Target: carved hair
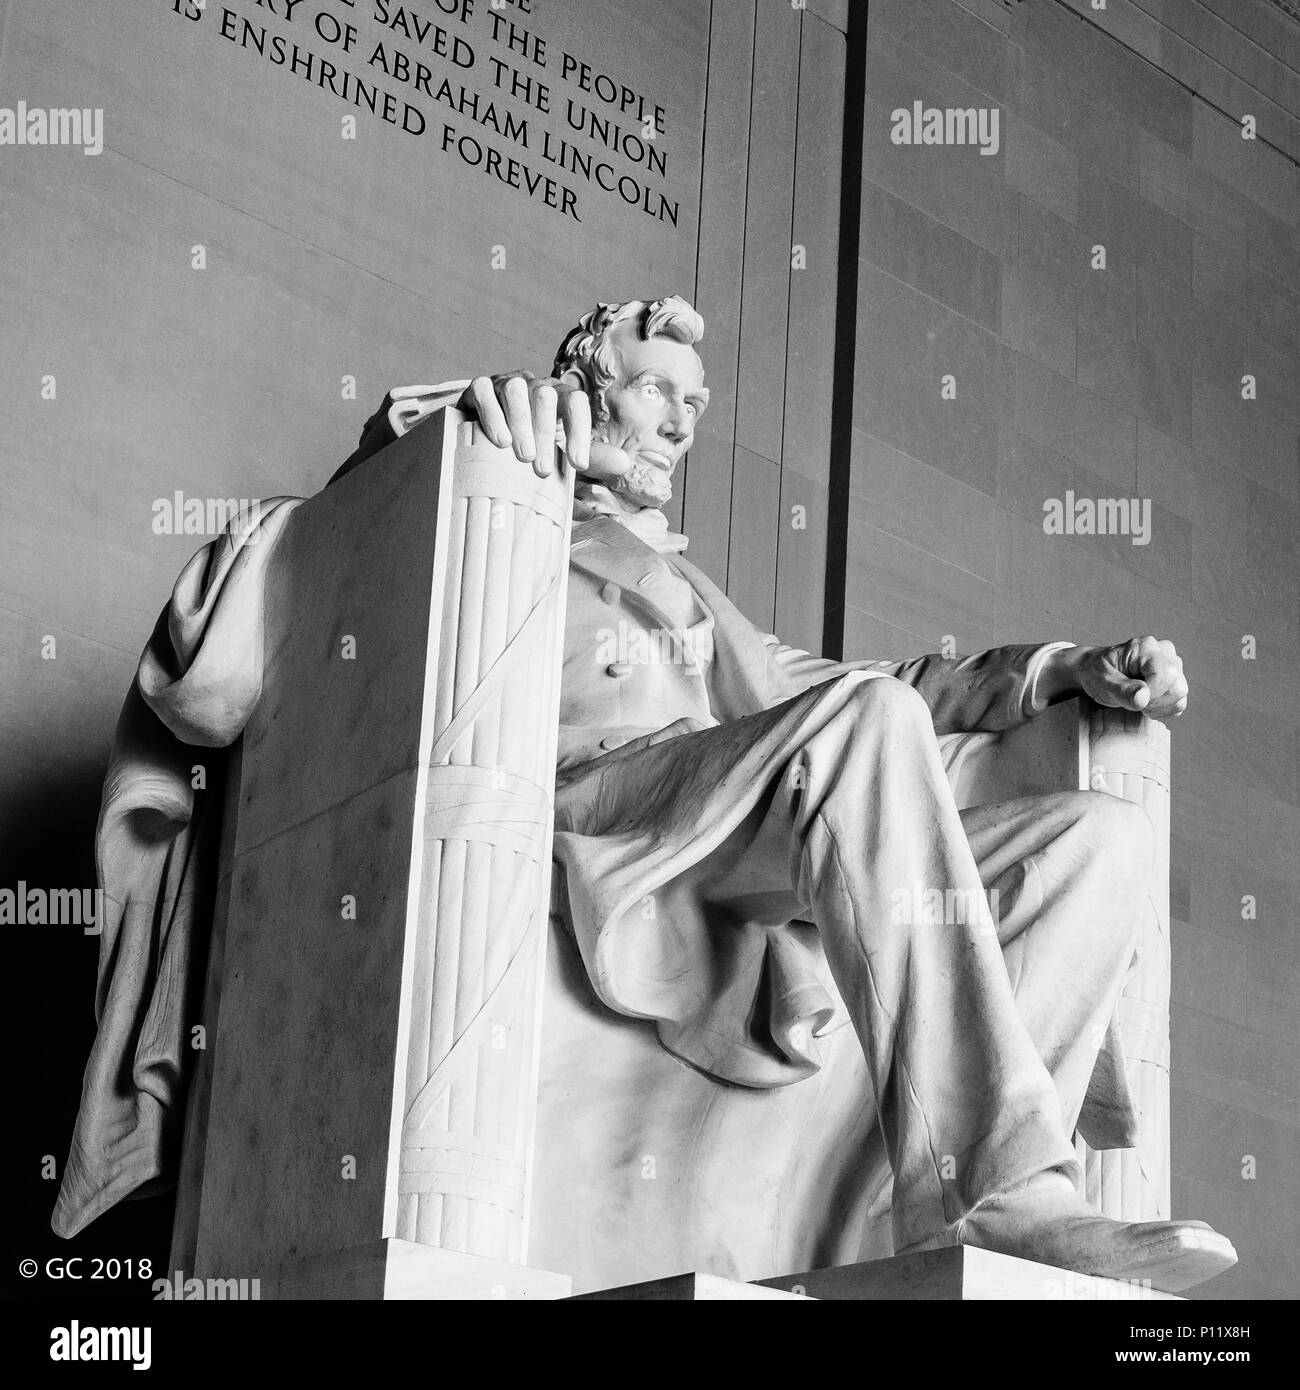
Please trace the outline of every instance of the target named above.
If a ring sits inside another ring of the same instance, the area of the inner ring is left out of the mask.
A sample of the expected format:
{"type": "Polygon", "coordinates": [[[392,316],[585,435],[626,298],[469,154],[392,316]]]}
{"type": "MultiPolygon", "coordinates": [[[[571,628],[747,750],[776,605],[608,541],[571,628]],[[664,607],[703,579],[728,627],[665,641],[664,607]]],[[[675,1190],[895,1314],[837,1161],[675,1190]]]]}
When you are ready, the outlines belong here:
{"type": "Polygon", "coordinates": [[[641,338],[663,337],[691,346],[702,339],[704,326],[701,316],[684,298],[674,295],[651,302],[636,300],[620,303],[603,303],[583,316],[578,325],[568,333],[556,356],[552,375],[558,378],[568,371],[575,371],[583,377],[592,400],[594,419],[600,423],[609,417],[604,398],[605,390],[617,380],[617,373],[608,335],[611,329],[624,322],[633,321],[641,338]]]}

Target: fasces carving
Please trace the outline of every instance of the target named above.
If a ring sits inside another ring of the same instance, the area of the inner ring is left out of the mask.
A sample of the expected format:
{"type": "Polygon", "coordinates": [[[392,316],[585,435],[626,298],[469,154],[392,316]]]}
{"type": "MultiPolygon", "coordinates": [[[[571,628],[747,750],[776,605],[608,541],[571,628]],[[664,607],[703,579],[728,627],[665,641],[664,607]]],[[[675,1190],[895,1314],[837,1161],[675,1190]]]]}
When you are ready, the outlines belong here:
{"type": "Polygon", "coordinates": [[[528,1158],[535,1108],[540,971],[548,923],[551,818],[571,485],[555,473],[540,480],[489,444],[474,424],[458,428],[440,624],[440,654],[424,776],[423,862],[412,973],[410,1026],[396,1234],[405,1239],[492,1258],[523,1261],[528,1158]]]}

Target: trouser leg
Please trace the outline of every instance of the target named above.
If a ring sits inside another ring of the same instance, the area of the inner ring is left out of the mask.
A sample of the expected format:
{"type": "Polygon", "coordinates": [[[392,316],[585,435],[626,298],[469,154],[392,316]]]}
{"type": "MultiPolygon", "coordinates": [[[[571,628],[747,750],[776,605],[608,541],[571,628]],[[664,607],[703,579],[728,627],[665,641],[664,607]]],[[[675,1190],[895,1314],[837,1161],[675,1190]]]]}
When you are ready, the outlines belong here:
{"type": "Polygon", "coordinates": [[[1055,1086],[1068,1132],[1075,1128],[1097,1057],[1133,959],[1134,946],[1144,915],[1154,912],[1151,877],[1155,863],[1152,825],[1142,808],[1102,792],[1079,791],[1051,794],[964,811],[961,819],[993,910],[1016,1008],[1055,1086]]]}
{"type": "Polygon", "coordinates": [[[1113,1004],[1125,963],[1108,928],[1105,968],[1094,969],[1086,943],[1071,940],[1067,959],[1084,962],[1079,988],[1104,993],[1106,999],[1068,1000],[1058,1020],[1050,1018],[1053,979],[1066,994],[1076,985],[1044,963],[1087,915],[1069,900],[1097,882],[1077,813],[1061,803],[1037,830],[1030,803],[1016,807],[1007,826],[991,811],[968,819],[989,880],[1009,902],[1002,924],[1018,977],[1013,984],[983,892],[981,870],[945,775],[928,712],[917,694],[899,682],[848,677],[823,687],[812,729],[787,765],[741,858],[733,861],[713,888],[720,900],[743,901],[751,914],[763,889],[787,891],[819,928],[827,960],[865,1051],[895,1177],[894,1228],[898,1247],[930,1237],[984,1199],[1052,1166],[1077,1174],[1068,1118],[1031,1030],[1041,1029],[1052,1062],[1068,1079],[1073,1112],[1085,1086],[1089,1040],[1074,1037],[1113,1004]],[[1039,907],[1046,907],[1046,932],[1028,928],[1039,907]],[[1049,867],[1020,867],[1029,853],[1049,867]],[[1032,1018],[1019,1012],[1017,990],[1032,1018]],[[933,890],[945,910],[933,912],[933,890]]]}

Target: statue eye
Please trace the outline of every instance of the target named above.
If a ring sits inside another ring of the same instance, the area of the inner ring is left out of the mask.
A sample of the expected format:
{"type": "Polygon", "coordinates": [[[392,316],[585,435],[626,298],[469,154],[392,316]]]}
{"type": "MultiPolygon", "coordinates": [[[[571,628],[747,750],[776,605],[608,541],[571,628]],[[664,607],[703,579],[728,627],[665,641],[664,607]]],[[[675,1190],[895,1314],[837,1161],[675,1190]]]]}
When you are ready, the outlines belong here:
{"type": "Polygon", "coordinates": [[[644,391],[657,397],[661,394],[660,389],[656,383],[648,382],[643,385],[644,391]]]}

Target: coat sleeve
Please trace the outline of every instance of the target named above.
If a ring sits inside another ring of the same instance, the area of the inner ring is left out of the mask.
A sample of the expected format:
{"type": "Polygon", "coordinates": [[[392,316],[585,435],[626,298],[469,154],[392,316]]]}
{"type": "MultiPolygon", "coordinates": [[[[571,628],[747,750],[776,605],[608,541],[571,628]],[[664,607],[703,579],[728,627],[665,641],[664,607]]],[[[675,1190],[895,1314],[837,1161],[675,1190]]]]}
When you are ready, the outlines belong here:
{"type": "Polygon", "coordinates": [[[1046,708],[1035,689],[1047,655],[1072,644],[1065,642],[998,647],[975,655],[947,657],[933,654],[907,660],[830,661],[782,643],[770,634],[763,639],[770,657],[800,691],[853,671],[878,671],[907,682],[927,701],[938,734],[1004,730],[1021,723],[1046,708]]]}

